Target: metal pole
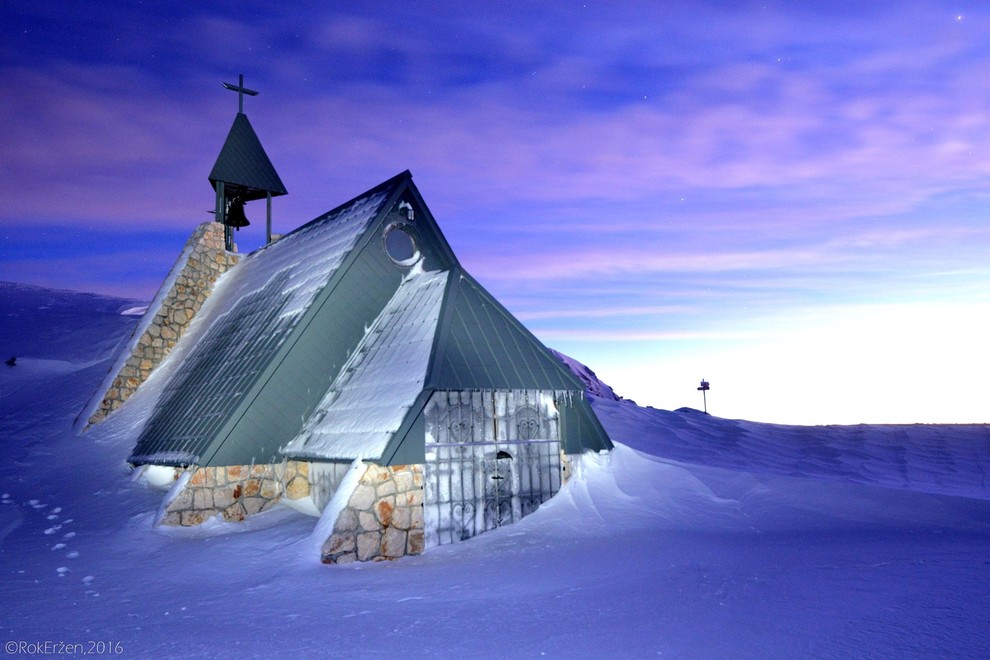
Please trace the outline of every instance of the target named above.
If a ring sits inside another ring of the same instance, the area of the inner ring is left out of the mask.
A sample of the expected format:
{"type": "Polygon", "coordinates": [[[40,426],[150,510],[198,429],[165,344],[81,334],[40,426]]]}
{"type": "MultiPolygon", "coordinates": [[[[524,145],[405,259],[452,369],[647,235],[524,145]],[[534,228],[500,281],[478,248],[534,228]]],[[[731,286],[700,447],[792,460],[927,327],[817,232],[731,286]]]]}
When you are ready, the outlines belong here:
{"type": "Polygon", "coordinates": [[[706,394],[710,387],[709,383],[706,380],[702,379],[699,387],[696,389],[703,392],[703,399],[704,411],[707,415],[707,399],[706,394]]]}
{"type": "Polygon", "coordinates": [[[271,191],[267,191],[267,213],[266,236],[266,244],[270,244],[272,241],[272,198],[271,191]]]}

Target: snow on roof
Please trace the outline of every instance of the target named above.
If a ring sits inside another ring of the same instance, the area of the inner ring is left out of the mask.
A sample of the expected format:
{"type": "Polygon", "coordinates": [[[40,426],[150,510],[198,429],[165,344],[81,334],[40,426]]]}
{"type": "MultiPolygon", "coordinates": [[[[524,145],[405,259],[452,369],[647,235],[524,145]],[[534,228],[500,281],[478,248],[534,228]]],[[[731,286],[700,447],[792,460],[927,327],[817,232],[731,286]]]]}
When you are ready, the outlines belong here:
{"type": "Polygon", "coordinates": [[[287,445],[283,453],[294,457],[323,459],[346,458],[376,459],[381,456],[393,434],[398,430],[408,411],[423,388],[429,364],[449,271],[412,273],[402,284],[367,333],[299,436],[287,445]]]}
{"type": "Polygon", "coordinates": [[[266,366],[318,294],[330,280],[390,195],[392,187],[381,187],[338,208],[248,256],[220,278],[213,293],[203,305],[183,344],[192,348],[173,374],[131,457],[142,462],[164,460],[158,453],[178,451],[196,456],[198,460],[259,373],[266,366]]]}
{"type": "Polygon", "coordinates": [[[308,307],[317,292],[331,277],[379,210],[391,191],[383,189],[375,194],[360,198],[304,226],[273,243],[251,254],[230,271],[225,297],[235,296],[234,302],[248,292],[262,289],[270,281],[285,273],[289,278],[281,293],[290,295],[282,311],[282,317],[299,313],[308,307]]]}

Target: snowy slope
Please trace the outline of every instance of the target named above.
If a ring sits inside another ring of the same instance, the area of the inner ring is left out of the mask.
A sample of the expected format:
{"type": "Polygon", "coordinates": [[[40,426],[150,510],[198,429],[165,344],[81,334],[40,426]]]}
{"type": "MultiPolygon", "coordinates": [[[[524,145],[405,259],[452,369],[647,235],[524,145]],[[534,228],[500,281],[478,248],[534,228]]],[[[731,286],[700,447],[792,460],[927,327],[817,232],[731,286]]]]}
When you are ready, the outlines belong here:
{"type": "Polygon", "coordinates": [[[316,520],[284,509],[258,517],[250,527],[218,525],[209,530],[165,532],[150,528],[161,495],[130,481],[125,460],[149,397],[137,395],[103,427],[77,438],[70,427],[136,319],[119,315],[126,301],[72,296],[64,314],[53,313],[50,301],[62,293],[18,291],[17,332],[9,331],[9,298],[0,298],[5,338],[31,332],[46,341],[20,344],[18,365],[0,372],[0,570],[0,632],[4,642],[119,643],[122,657],[444,656],[449,657],[985,657],[990,644],[990,499],[985,481],[990,451],[986,427],[783,427],[720,419],[692,411],[658,411],[600,397],[592,402],[618,446],[610,456],[587,456],[561,494],[517,525],[394,563],[326,567],[318,563],[309,537],[316,520]]]}

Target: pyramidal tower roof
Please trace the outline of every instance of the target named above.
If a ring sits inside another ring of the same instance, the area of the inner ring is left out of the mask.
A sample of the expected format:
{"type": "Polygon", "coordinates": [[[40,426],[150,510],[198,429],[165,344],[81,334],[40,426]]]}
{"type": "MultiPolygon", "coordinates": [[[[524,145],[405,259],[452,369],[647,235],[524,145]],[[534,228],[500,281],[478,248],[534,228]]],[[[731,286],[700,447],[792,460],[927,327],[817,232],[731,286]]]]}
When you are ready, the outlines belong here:
{"type": "Polygon", "coordinates": [[[236,116],[224,144],[208,178],[215,188],[220,181],[229,187],[234,186],[243,189],[242,196],[245,201],[264,198],[269,191],[273,197],[288,194],[286,189],[244,112],[239,112],[236,116]]]}

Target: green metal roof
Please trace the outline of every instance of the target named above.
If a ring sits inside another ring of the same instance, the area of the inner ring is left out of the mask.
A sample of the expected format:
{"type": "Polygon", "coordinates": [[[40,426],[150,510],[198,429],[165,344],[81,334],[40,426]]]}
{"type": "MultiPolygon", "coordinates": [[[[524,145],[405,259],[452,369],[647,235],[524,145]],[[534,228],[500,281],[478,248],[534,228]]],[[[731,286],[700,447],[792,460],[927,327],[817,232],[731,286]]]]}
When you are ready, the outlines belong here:
{"type": "Polygon", "coordinates": [[[287,191],[245,114],[238,113],[208,178],[215,188],[218,182],[223,182],[230,192],[235,191],[247,201],[265,198],[270,191],[272,196],[286,195],[287,191]]]}
{"type": "MultiPolygon", "coordinates": [[[[325,301],[342,268],[351,263],[355,246],[361,241],[368,226],[386,210],[386,205],[403,182],[398,176],[242,259],[240,263],[223,276],[197,316],[198,331],[185,333],[170,358],[178,362],[129,460],[133,463],[209,464],[245,464],[270,461],[281,445],[298,431],[299,417],[315,404],[305,390],[318,388],[321,396],[330,377],[323,371],[344,360],[355,330],[360,339],[361,324],[378,313],[373,304],[361,317],[359,301],[343,310],[331,333],[306,332],[319,301],[325,301]],[[322,343],[333,355],[317,355],[322,343]],[[286,384],[279,381],[287,371],[293,374],[286,384]]],[[[347,290],[355,297],[373,301],[375,277],[358,277],[347,290]]]]}
{"type": "Polygon", "coordinates": [[[326,460],[366,457],[390,465],[422,456],[422,410],[433,390],[537,389],[558,392],[566,403],[560,415],[573,437],[564,441],[569,452],[612,446],[583,396],[583,384],[477,282],[461,268],[407,171],[248,256],[223,277],[197,317],[198,331],[186,333],[172,355],[178,363],[129,460],[133,463],[232,465],[280,461],[286,455],[326,460]],[[419,259],[415,264],[390,256],[386,238],[398,226],[412,239],[419,259]]]}
{"type": "Polygon", "coordinates": [[[446,390],[471,389],[534,389],[583,391],[583,384],[496,300],[467,273],[459,269],[458,276],[453,278],[448,288],[444,311],[427,385],[433,389],[446,390]]]}

